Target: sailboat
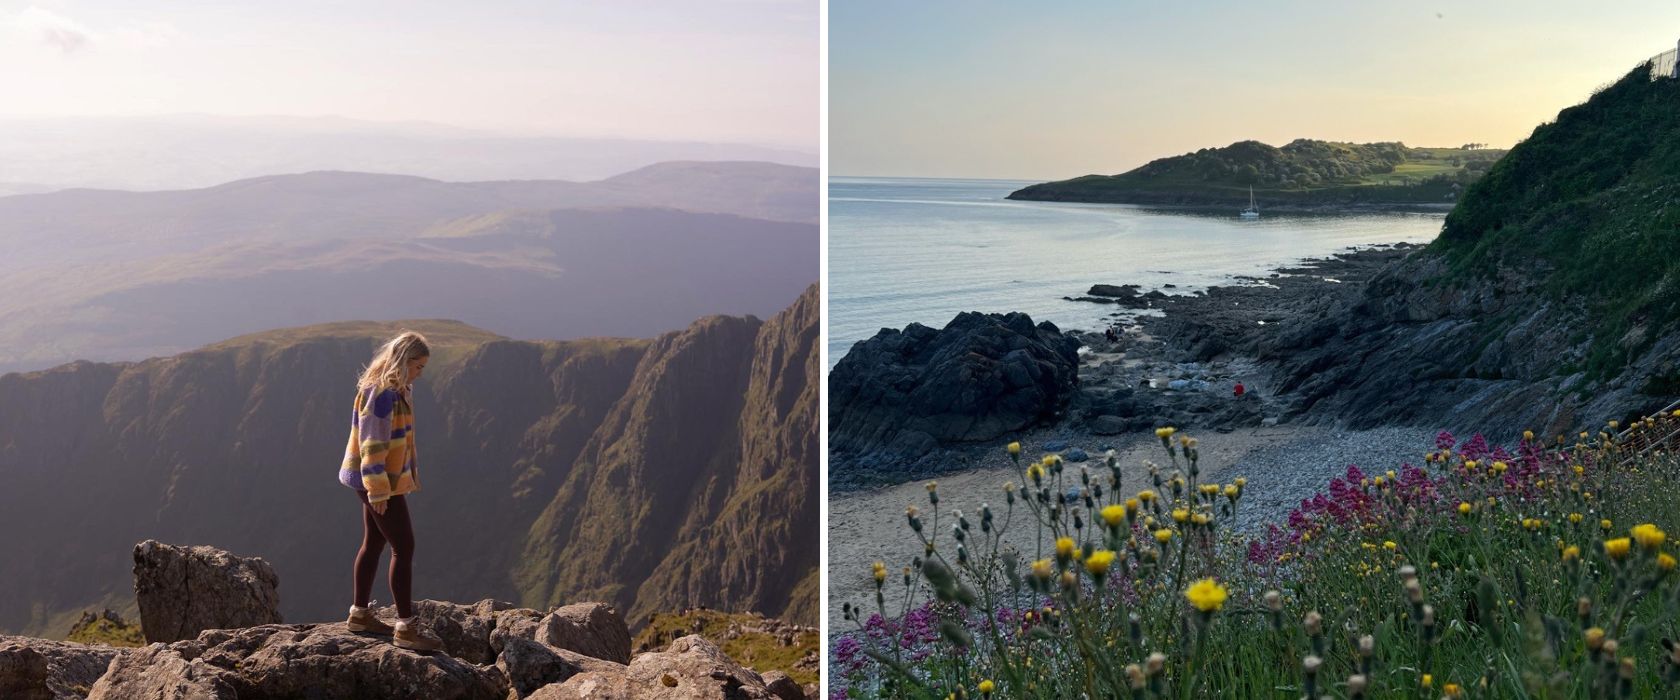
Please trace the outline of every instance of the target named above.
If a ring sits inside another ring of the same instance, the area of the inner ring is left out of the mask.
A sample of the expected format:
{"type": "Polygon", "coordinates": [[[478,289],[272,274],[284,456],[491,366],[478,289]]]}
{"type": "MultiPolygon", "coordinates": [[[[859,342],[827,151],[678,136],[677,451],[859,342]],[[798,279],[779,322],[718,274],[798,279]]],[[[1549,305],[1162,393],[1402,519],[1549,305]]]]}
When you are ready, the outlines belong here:
{"type": "Polygon", "coordinates": [[[1255,202],[1251,185],[1250,190],[1250,201],[1248,207],[1240,212],[1239,217],[1242,219],[1258,219],[1260,214],[1255,202]]]}

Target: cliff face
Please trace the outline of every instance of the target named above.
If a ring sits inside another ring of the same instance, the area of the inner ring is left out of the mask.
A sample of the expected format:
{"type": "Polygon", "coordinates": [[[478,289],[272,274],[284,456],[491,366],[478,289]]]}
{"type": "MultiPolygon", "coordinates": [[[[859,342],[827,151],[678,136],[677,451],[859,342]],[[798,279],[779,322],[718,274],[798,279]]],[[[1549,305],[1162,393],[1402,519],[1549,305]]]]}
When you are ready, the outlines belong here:
{"type": "MultiPolygon", "coordinates": [[[[817,334],[812,288],[788,311],[767,322],[716,316],[652,340],[510,341],[453,322],[414,322],[436,345],[433,365],[416,388],[422,490],[411,498],[417,536],[416,597],[574,599],[598,592],[625,611],[694,605],[780,614],[790,605],[786,592],[815,569],[815,419],[815,371],[785,375],[800,407],[767,415],[754,378],[793,363],[815,368],[814,340],[802,358],[775,340],[784,332],[817,334]],[[704,530],[751,490],[807,506],[753,514],[765,520],[750,552],[704,530]],[[687,568],[717,574],[733,566],[727,586],[699,585],[653,574],[687,568]],[[767,562],[797,561],[810,551],[808,567],[773,568],[767,562]],[[712,557],[703,567],[680,553],[712,557]],[[787,435],[810,433],[805,446],[787,435]],[[530,561],[550,551],[567,556],[530,561]]],[[[349,384],[379,338],[398,324],[333,325],[258,334],[184,354],[134,363],[77,363],[41,372],[0,377],[0,531],[33,534],[0,540],[0,629],[58,635],[82,608],[129,601],[127,550],[135,540],[195,541],[263,557],[288,574],[281,586],[282,611],[289,619],[328,619],[342,613],[361,525],[354,494],[335,481],[350,408],[349,384]]]]}
{"type": "Polygon", "coordinates": [[[1659,410],[1680,394],[1680,336],[1671,332],[1680,315],[1680,219],[1675,210],[1675,183],[1680,181],[1680,81],[1650,80],[1642,67],[1538,128],[1467,191],[1435,242],[1377,275],[1357,298],[1326,297],[1317,309],[1297,314],[1257,340],[1258,353],[1275,368],[1278,388],[1297,393],[1298,409],[1310,417],[1362,426],[1400,422],[1511,434],[1526,428],[1554,432],[1659,410]]]}

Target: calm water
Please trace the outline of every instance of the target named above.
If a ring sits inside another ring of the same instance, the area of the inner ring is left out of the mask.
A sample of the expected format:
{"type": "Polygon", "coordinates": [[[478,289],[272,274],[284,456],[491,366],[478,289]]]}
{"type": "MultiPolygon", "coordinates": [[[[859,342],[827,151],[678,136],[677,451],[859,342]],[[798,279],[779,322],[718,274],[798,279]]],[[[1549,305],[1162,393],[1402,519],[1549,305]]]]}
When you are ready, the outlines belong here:
{"type": "Polygon", "coordinates": [[[1174,283],[1180,292],[1231,282],[1237,275],[1260,275],[1304,258],[1321,257],[1353,246],[1433,240],[1445,215],[1436,213],[1372,213],[1325,215],[1266,214],[1260,221],[1240,221],[1233,210],[1228,216],[1167,211],[1124,205],[1015,202],[1004,197],[1029,181],[902,179],[832,177],[830,183],[829,363],[832,367],[854,343],[886,327],[900,328],[914,321],[939,328],[961,311],[1003,312],[1022,311],[1065,328],[1101,328],[1115,306],[1062,300],[1062,296],[1082,296],[1094,283],[1141,284],[1146,290],[1174,283]]]}

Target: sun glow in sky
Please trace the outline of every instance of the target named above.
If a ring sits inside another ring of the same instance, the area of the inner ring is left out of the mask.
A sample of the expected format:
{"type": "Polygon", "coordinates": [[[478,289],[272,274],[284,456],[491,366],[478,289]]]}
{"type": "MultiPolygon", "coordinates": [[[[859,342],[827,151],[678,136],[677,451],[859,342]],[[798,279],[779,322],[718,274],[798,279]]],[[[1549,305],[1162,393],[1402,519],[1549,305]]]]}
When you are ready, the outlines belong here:
{"type": "Polygon", "coordinates": [[[121,116],[173,114],[335,116],[378,121],[421,121],[520,134],[740,142],[816,151],[819,135],[819,4],[817,0],[611,0],[503,0],[480,2],[421,0],[241,2],[90,0],[0,1],[0,117],[121,116]]]}
{"type": "Polygon", "coordinates": [[[1561,0],[1460,2],[1144,2],[1109,0],[1026,3],[995,0],[835,0],[830,7],[830,163],[834,175],[1057,179],[1092,173],[1121,173],[1153,159],[1251,138],[1276,145],[1301,137],[1360,142],[1399,140],[1417,146],[1455,146],[1474,141],[1507,148],[1569,106],[1680,40],[1680,2],[1587,3],[1561,0]]]}

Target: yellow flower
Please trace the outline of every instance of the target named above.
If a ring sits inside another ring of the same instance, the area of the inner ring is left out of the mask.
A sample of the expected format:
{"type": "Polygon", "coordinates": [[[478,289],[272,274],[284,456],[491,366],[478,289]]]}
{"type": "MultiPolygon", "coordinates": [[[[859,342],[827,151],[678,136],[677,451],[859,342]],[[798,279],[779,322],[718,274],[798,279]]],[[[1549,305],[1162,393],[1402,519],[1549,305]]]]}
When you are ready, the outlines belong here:
{"type": "Polygon", "coordinates": [[[1534,440],[1534,433],[1530,430],[1525,430],[1523,433],[1523,437],[1524,441],[1530,441],[1534,440]]]}
{"type": "Polygon", "coordinates": [[[1579,513],[1569,513],[1568,518],[1569,522],[1573,524],[1579,524],[1583,519],[1583,515],[1579,513]]]}
{"type": "Polygon", "coordinates": [[[1444,695],[1449,698],[1456,698],[1461,697],[1462,693],[1461,687],[1455,683],[1446,683],[1443,688],[1444,695]]]}
{"type": "Polygon", "coordinates": [[[1581,465],[1573,465],[1571,468],[1573,472],[1576,476],[1582,476],[1584,473],[1584,467],[1581,465]]]}
{"type": "Polygon", "coordinates": [[[1042,581],[1047,581],[1051,576],[1053,572],[1053,565],[1050,559],[1041,559],[1032,563],[1031,567],[1033,576],[1042,581]]]}
{"type": "Polygon", "coordinates": [[[1508,465],[1502,461],[1496,461],[1492,464],[1492,468],[1495,473],[1502,473],[1508,469],[1508,465]]]}
{"type": "Polygon", "coordinates": [[[1126,507],[1117,504],[1107,506],[1101,509],[1100,514],[1105,523],[1112,527],[1117,527],[1123,523],[1126,516],[1126,507]]]}
{"type": "Polygon", "coordinates": [[[1462,515],[1469,515],[1472,509],[1471,503],[1465,502],[1461,502],[1458,507],[1458,512],[1462,515]]]}
{"type": "Polygon", "coordinates": [[[886,568],[883,562],[875,561],[872,566],[874,580],[878,583],[882,583],[885,581],[887,574],[886,568]]]}
{"type": "Polygon", "coordinates": [[[1386,549],[1390,551],[1395,551],[1397,548],[1397,544],[1392,541],[1384,541],[1383,546],[1386,549]]]}
{"type": "Polygon", "coordinates": [[[1571,545],[1563,549],[1562,554],[1562,560],[1567,562],[1578,560],[1580,553],[1579,546],[1571,545]]]}
{"type": "Polygon", "coordinates": [[[1012,442],[1007,445],[1007,452],[1012,456],[1019,456],[1022,448],[1019,442],[1012,442]]]}
{"type": "Polygon", "coordinates": [[[1197,513],[1193,516],[1192,520],[1195,524],[1204,526],[1209,524],[1213,520],[1211,516],[1205,513],[1197,513]]]}
{"type": "Polygon", "coordinates": [[[1165,544],[1171,540],[1174,534],[1172,530],[1163,528],[1156,530],[1153,534],[1158,543],[1165,544]]]}
{"type": "Polygon", "coordinates": [[[1657,558],[1657,566],[1664,571],[1672,571],[1676,565],[1676,559],[1671,555],[1667,553],[1660,553],[1657,558]]]}
{"type": "Polygon", "coordinates": [[[1611,519],[1601,519],[1600,524],[1602,530],[1609,531],[1613,527],[1611,519]]]}
{"type": "Polygon", "coordinates": [[[1603,545],[1607,555],[1614,559],[1619,560],[1626,557],[1630,549],[1631,545],[1630,539],[1623,537],[1604,541],[1603,545]]]}
{"type": "Polygon", "coordinates": [[[1238,477],[1232,482],[1240,489],[1246,487],[1247,481],[1245,477],[1238,477]]]}
{"type": "Polygon", "coordinates": [[[1131,498],[1126,501],[1124,505],[1126,515],[1129,516],[1135,515],[1140,506],[1139,498],[1131,498]]]}
{"type": "Polygon", "coordinates": [[[1427,688],[1432,687],[1433,679],[1432,675],[1427,673],[1422,675],[1421,679],[1421,683],[1422,687],[1427,688]]]}
{"type": "Polygon", "coordinates": [[[1027,475],[1035,481],[1042,479],[1044,472],[1042,465],[1035,462],[1028,467],[1027,471],[1027,475]]]}
{"type": "Polygon", "coordinates": [[[1165,440],[1171,437],[1176,431],[1174,427],[1160,427],[1155,430],[1155,435],[1159,438],[1165,440]]]}
{"type": "Polygon", "coordinates": [[[1200,492],[1204,495],[1209,496],[1213,496],[1218,494],[1220,490],[1218,484],[1203,484],[1198,487],[1200,492]]]}
{"type": "Polygon", "coordinates": [[[1072,556],[1075,544],[1072,538],[1066,537],[1061,537],[1056,540],[1055,547],[1057,555],[1064,558],[1072,556]]]}
{"type": "Polygon", "coordinates": [[[1211,613],[1221,609],[1228,596],[1226,588],[1211,578],[1204,578],[1192,584],[1185,592],[1185,596],[1196,609],[1204,613],[1211,613]]]}
{"type": "Polygon", "coordinates": [[[1101,579],[1107,572],[1115,557],[1115,552],[1108,550],[1098,550],[1093,552],[1085,559],[1085,567],[1092,576],[1101,579]]]}
{"type": "Polygon", "coordinates": [[[989,679],[981,681],[978,687],[979,691],[983,694],[989,694],[995,691],[995,685],[993,681],[989,679]]]}
{"type": "Polygon", "coordinates": [[[1137,499],[1145,503],[1151,502],[1155,499],[1156,495],[1152,490],[1142,490],[1137,495],[1137,499]]]}
{"type": "Polygon", "coordinates": [[[1645,549],[1652,550],[1659,548],[1664,542],[1667,535],[1653,524],[1647,523],[1635,526],[1630,531],[1633,538],[1645,549]]]}
{"type": "Polygon", "coordinates": [[[1172,511],[1171,514],[1174,521],[1179,523],[1183,523],[1189,518],[1189,513],[1187,509],[1181,508],[1177,508],[1172,511]]]}
{"type": "Polygon", "coordinates": [[[1240,491],[1239,487],[1234,484],[1229,484],[1223,487],[1223,493],[1227,498],[1234,499],[1236,498],[1240,491]]]}

